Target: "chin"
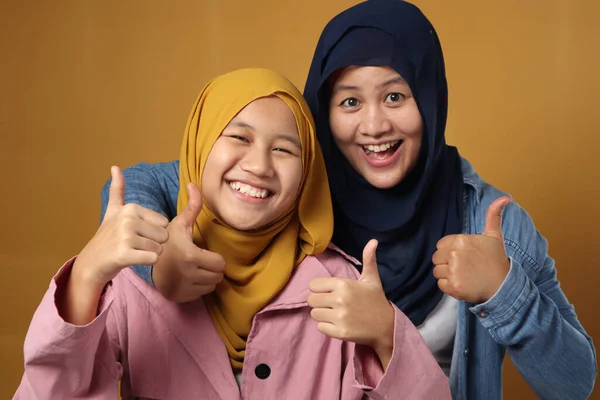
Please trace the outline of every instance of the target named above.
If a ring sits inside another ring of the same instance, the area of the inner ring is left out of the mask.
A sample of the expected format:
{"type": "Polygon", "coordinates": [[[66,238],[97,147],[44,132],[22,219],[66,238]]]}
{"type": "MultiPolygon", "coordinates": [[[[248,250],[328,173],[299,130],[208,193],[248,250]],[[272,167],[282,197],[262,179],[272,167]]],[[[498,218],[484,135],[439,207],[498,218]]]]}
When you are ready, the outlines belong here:
{"type": "Polygon", "coordinates": [[[384,190],[389,189],[397,185],[400,182],[385,180],[367,180],[373,187],[384,190]]]}
{"type": "Polygon", "coordinates": [[[369,175],[365,176],[363,175],[369,184],[376,188],[384,190],[392,188],[399,184],[402,180],[404,176],[389,177],[391,176],[378,176],[374,174],[369,176],[369,175]]]}

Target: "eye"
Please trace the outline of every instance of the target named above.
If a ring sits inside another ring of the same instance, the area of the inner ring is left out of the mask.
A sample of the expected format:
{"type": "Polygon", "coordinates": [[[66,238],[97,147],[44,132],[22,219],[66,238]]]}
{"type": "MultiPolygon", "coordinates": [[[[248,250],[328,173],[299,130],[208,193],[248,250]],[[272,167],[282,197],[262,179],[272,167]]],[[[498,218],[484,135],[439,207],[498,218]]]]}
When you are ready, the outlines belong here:
{"type": "Polygon", "coordinates": [[[398,103],[405,99],[405,97],[402,93],[394,92],[395,93],[390,93],[386,96],[385,101],[387,103],[398,103]]]}
{"type": "Polygon", "coordinates": [[[293,155],[295,154],[291,151],[285,148],[281,147],[277,147],[277,148],[272,149],[277,152],[281,152],[293,155]]]}
{"type": "Polygon", "coordinates": [[[357,107],[359,104],[359,103],[358,99],[351,97],[352,98],[348,98],[342,101],[340,104],[342,107],[351,108],[357,107]]]}
{"type": "Polygon", "coordinates": [[[230,135],[229,137],[233,139],[241,141],[247,143],[249,143],[249,140],[246,138],[242,136],[238,135],[230,135]]]}
{"type": "Polygon", "coordinates": [[[295,157],[299,157],[301,152],[301,150],[294,147],[291,149],[287,147],[282,147],[278,146],[280,147],[276,147],[272,150],[274,151],[281,154],[287,154],[295,157]]]}

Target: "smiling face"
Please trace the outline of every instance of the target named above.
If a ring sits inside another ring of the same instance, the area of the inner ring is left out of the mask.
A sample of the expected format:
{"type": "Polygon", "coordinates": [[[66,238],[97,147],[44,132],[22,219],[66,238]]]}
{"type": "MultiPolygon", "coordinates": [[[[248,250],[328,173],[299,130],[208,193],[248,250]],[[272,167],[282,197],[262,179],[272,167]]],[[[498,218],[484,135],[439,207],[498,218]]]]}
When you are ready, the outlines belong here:
{"type": "Polygon", "coordinates": [[[422,141],[423,122],[415,100],[408,85],[396,71],[388,67],[360,66],[351,66],[343,70],[331,89],[329,108],[329,118],[330,128],[335,142],[342,153],[355,170],[359,173],[372,185],[382,190],[396,186],[407,176],[417,163],[422,141]]]}
{"type": "Polygon", "coordinates": [[[237,114],[224,129],[209,153],[202,176],[202,191],[204,199],[216,216],[233,228],[240,230],[252,230],[267,226],[282,216],[291,208],[297,197],[302,178],[301,144],[295,119],[289,107],[279,98],[273,96],[258,99],[250,103],[237,114]]]}

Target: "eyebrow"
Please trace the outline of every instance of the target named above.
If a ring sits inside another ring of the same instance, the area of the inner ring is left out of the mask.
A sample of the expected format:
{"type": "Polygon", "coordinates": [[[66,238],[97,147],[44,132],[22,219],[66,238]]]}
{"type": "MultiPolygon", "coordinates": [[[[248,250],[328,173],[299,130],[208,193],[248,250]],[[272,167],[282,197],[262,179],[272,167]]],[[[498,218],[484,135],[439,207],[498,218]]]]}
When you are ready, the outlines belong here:
{"type": "MultiPolygon", "coordinates": [[[[302,148],[301,144],[298,138],[289,135],[283,134],[278,134],[274,137],[277,139],[285,140],[291,143],[297,147],[301,150],[302,148]]],[[[253,132],[257,132],[256,131],[255,127],[245,122],[235,119],[230,122],[230,125],[242,128],[247,129],[253,132]]]]}
{"type": "MultiPolygon", "coordinates": [[[[405,80],[402,77],[398,76],[385,81],[377,86],[377,88],[382,89],[394,84],[407,84],[405,80]]],[[[335,90],[341,91],[348,90],[360,90],[362,89],[358,86],[342,84],[339,84],[334,86],[335,90]]]]}
{"type": "Polygon", "coordinates": [[[230,123],[229,125],[232,125],[237,127],[244,128],[250,130],[254,132],[255,130],[255,128],[251,125],[245,122],[239,120],[233,119],[230,123]]]}

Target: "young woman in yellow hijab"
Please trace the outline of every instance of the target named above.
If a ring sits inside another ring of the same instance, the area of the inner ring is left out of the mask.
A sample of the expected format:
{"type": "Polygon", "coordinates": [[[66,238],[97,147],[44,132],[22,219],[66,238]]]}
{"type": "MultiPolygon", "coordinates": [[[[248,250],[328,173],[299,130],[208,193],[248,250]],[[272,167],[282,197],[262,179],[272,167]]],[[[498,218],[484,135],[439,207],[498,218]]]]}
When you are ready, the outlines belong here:
{"type": "MultiPolygon", "coordinates": [[[[180,187],[184,188],[192,181],[204,194],[205,203],[193,226],[193,238],[197,246],[224,255],[226,263],[225,277],[205,300],[210,315],[227,348],[233,367],[241,370],[245,345],[254,315],[268,303],[287,283],[294,268],[308,255],[323,252],[331,239],[333,228],[333,214],[324,163],[316,138],[311,114],[300,94],[288,80],[268,70],[250,69],[229,73],[210,82],[197,99],[187,125],[180,158],[180,187]]],[[[185,189],[179,192],[178,211],[183,211],[189,200],[185,189]]]]}
{"type": "Polygon", "coordinates": [[[409,318],[386,300],[377,271],[374,242],[366,247],[361,277],[340,250],[327,248],[332,234],[332,207],[325,170],[309,110],[299,91],[284,77],[265,69],[245,69],[222,75],[209,82],[195,103],[185,131],[180,164],[179,223],[187,226],[189,237],[199,248],[224,255],[225,267],[213,270],[214,290],[200,299],[185,303],[170,302],[127,267],[134,264],[154,265],[169,238],[168,221],[154,211],[124,202],[125,181],[119,169],[113,166],[110,198],[103,224],[83,250],[59,270],[34,316],[25,343],[25,373],[15,399],[116,398],[119,379],[123,399],[339,399],[390,398],[399,399],[450,398],[447,380],[409,318]],[[378,337],[355,343],[352,336],[364,326],[344,327],[335,311],[345,287],[356,284],[358,280],[376,295],[356,299],[366,311],[389,316],[378,337]]]}

